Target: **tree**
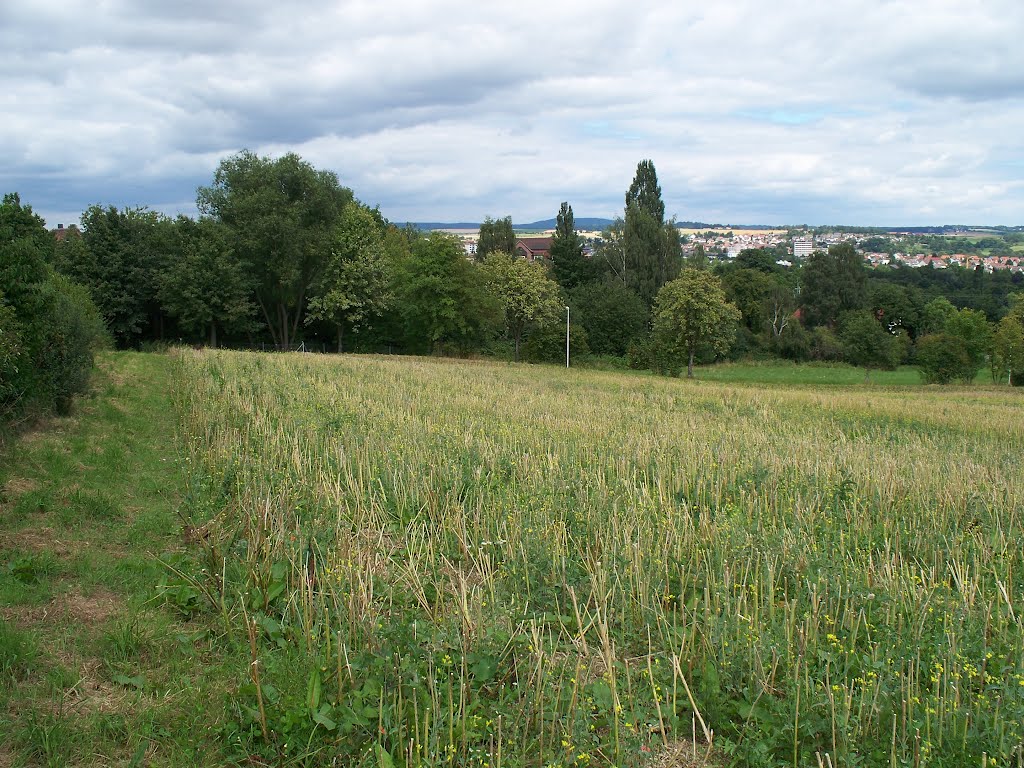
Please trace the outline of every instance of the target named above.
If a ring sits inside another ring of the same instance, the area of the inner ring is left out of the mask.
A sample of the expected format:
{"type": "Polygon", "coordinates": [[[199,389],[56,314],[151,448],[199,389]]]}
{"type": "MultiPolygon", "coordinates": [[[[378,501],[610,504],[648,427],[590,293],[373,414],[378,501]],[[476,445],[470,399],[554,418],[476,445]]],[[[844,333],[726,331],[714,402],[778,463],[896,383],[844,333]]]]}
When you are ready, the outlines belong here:
{"type": "Polygon", "coordinates": [[[53,241],[40,218],[14,194],[7,194],[0,205],[0,420],[8,422],[33,409],[55,410],[59,413],[68,413],[73,396],[84,391],[93,365],[93,352],[105,343],[105,331],[99,313],[83,288],[54,273],[46,258],[52,256],[53,241]]]}
{"type": "Polygon", "coordinates": [[[793,288],[784,281],[776,281],[770,288],[768,293],[763,302],[763,311],[774,341],[778,342],[786,329],[792,325],[799,325],[799,322],[793,323],[795,311],[797,307],[796,295],[793,288]]]}
{"type": "Polygon", "coordinates": [[[438,352],[451,345],[462,354],[480,348],[500,328],[502,320],[502,305],[490,287],[480,266],[466,259],[461,242],[449,234],[435,232],[414,242],[409,255],[398,268],[395,281],[397,298],[396,305],[403,321],[407,342],[415,349],[438,352]]]}
{"type": "Polygon", "coordinates": [[[593,263],[583,255],[583,242],[574,227],[574,218],[572,208],[567,202],[563,202],[556,219],[556,227],[550,250],[553,276],[564,290],[570,290],[593,279],[596,273],[593,263]]]}
{"type": "Polygon", "coordinates": [[[570,294],[569,304],[572,308],[572,316],[585,330],[590,350],[596,354],[622,356],[626,355],[629,345],[645,333],[648,328],[649,310],[636,294],[621,282],[612,278],[603,281],[587,283],[576,288],[570,294]]]}
{"type": "Polygon", "coordinates": [[[915,338],[921,323],[921,308],[913,292],[907,287],[892,283],[873,280],[868,282],[868,289],[870,309],[885,325],[888,330],[893,331],[902,329],[915,338]]]}
{"type": "Polygon", "coordinates": [[[664,223],[664,204],[662,198],[662,192],[653,162],[649,159],[639,162],[633,181],[626,193],[625,200],[627,212],[631,207],[649,216],[659,224],[664,223]]]}
{"type": "Polygon", "coordinates": [[[865,368],[865,383],[869,382],[869,376],[872,369],[892,370],[899,363],[900,351],[897,338],[884,327],[870,311],[861,310],[848,313],[841,319],[839,336],[843,346],[844,357],[851,365],[865,368]]]}
{"type": "Polygon", "coordinates": [[[993,377],[1006,378],[1011,385],[1024,385],[1024,294],[1011,296],[1011,310],[998,324],[992,340],[992,365],[993,377]]]}
{"type": "Polygon", "coordinates": [[[627,286],[627,262],[624,236],[625,222],[621,217],[615,219],[608,227],[603,230],[600,243],[595,252],[595,258],[600,265],[617,280],[627,286]]]}
{"type": "Polygon", "coordinates": [[[231,233],[236,253],[252,268],[256,298],[274,342],[282,351],[290,348],[304,319],[308,296],[322,273],[330,254],[332,235],[345,207],[353,198],[350,190],[341,186],[334,172],[318,170],[291,152],[275,160],[244,151],[222,161],[215,172],[213,185],[198,189],[197,200],[200,211],[226,225],[231,233]]]}
{"type": "Polygon", "coordinates": [[[957,380],[967,384],[973,379],[977,371],[963,338],[944,333],[921,336],[915,345],[915,363],[921,373],[925,383],[947,384],[957,380]]]}
{"type": "Polygon", "coordinates": [[[800,297],[804,320],[810,326],[824,325],[834,327],[842,313],[863,309],[867,307],[866,276],[863,260],[851,243],[844,243],[830,247],[827,253],[816,251],[809,256],[801,271],[801,290],[800,297]]]}
{"type": "Polygon", "coordinates": [[[318,294],[310,301],[310,312],[306,320],[319,319],[331,322],[336,328],[338,354],[344,351],[344,334],[346,329],[355,334],[370,327],[376,318],[382,315],[394,299],[391,290],[392,266],[386,255],[383,228],[371,211],[357,202],[352,202],[347,207],[335,231],[330,258],[319,284],[318,294]]]}
{"type": "Polygon", "coordinates": [[[504,310],[506,329],[514,342],[515,360],[519,360],[521,342],[525,333],[534,328],[558,324],[564,314],[565,305],[559,285],[549,277],[543,264],[528,261],[503,253],[491,253],[484,265],[494,292],[499,299],[504,310]]]}
{"type": "Polygon", "coordinates": [[[175,225],[178,245],[178,259],[166,266],[161,278],[159,295],[163,305],[184,330],[200,334],[206,333],[211,347],[218,347],[218,332],[246,331],[251,327],[255,309],[251,298],[253,286],[248,265],[240,259],[230,244],[230,234],[224,225],[210,218],[195,220],[180,216],[175,225]]]}
{"type": "Polygon", "coordinates": [[[479,262],[483,262],[490,253],[499,252],[510,254],[514,253],[516,240],[513,228],[511,216],[496,220],[488,216],[481,225],[480,229],[475,258],[479,262]]]}
{"type": "Polygon", "coordinates": [[[989,351],[991,346],[993,333],[992,328],[984,314],[976,310],[963,308],[950,315],[946,322],[944,332],[948,334],[962,339],[974,369],[971,379],[985,363],[986,355],[989,351]]]}
{"type": "Polygon", "coordinates": [[[694,248],[690,256],[686,260],[686,266],[695,269],[707,269],[709,265],[709,261],[706,254],[703,243],[697,243],[694,248]]]}
{"type": "Polygon", "coordinates": [[[727,300],[719,279],[708,271],[685,269],[677,279],[663,285],[656,298],[654,308],[654,342],[663,347],[662,352],[670,359],[683,355],[687,361],[687,377],[692,379],[694,359],[699,350],[705,349],[720,355],[727,352],[735,336],[735,328],[741,317],[739,310],[727,300]]]}
{"type": "Polygon", "coordinates": [[[749,268],[730,269],[720,278],[727,297],[740,311],[744,325],[755,335],[764,331],[765,321],[764,305],[775,283],[769,275],[759,269],[749,268]]]}
{"type": "Polygon", "coordinates": [[[767,250],[758,248],[752,248],[741,250],[735,261],[736,267],[747,269],[755,269],[767,274],[772,274],[779,271],[775,255],[767,250]]]}
{"type": "Polygon", "coordinates": [[[623,233],[623,256],[624,266],[622,280],[641,297],[649,307],[660,288],[678,274],[681,266],[681,255],[678,231],[674,221],[664,222],[664,205],[653,162],[645,159],[638,164],[636,174],[625,196],[626,203],[623,233]]]}
{"type": "Polygon", "coordinates": [[[82,237],[66,237],[58,244],[54,258],[56,269],[87,288],[117,345],[122,348],[136,345],[145,338],[159,335],[162,316],[158,292],[173,246],[173,223],[161,214],[142,208],[119,209],[113,206],[103,207],[93,204],[81,216],[82,237]]]}
{"type": "Polygon", "coordinates": [[[943,333],[950,318],[956,314],[956,307],[943,295],[930,301],[922,309],[919,332],[923,335],[943,333]]]}

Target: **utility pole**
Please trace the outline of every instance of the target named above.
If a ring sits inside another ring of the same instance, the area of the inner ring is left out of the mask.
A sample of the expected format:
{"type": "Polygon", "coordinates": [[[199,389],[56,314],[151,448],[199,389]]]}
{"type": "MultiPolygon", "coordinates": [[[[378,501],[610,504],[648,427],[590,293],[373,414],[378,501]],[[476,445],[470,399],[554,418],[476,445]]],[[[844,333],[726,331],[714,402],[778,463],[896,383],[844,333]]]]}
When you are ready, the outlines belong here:
{"type": "Polygon", "coordinates": [[[566,306],[566,366],[568,370],[570,363],[569,323],[569,318],[570,310],[569,306],[566,306]]]}

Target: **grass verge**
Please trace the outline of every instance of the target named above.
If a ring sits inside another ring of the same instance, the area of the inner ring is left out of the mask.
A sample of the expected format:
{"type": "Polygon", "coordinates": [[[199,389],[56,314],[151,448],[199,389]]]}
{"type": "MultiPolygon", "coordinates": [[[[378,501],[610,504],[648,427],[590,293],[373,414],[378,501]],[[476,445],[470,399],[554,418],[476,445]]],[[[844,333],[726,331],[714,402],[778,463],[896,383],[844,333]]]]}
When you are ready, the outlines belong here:
{"type": "Polygon", "coordinates": [[[11,441],[0,460],[0,734],[0,765],[221,765],[214,748],[231,654],[218,646],[217,635],[204,620],[182,617],[165,608],[156,591],[165,573],[157,557],[182,546],[175,510],[181,479],[175,444],[175,423],[168,396],[170,360],[167,356],[123,353],[101,357],[92,394],[78,402],[72,417],[51,420],[11,441]]]}

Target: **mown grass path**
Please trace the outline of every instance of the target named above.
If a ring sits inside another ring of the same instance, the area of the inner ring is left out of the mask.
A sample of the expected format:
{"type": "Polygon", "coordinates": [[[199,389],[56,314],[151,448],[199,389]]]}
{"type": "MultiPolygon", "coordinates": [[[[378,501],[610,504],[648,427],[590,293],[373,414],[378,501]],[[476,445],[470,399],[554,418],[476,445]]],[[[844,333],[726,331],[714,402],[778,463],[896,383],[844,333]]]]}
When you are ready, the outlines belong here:
{"type": "Polygon", "coordinates": [[[182,481],[175,449],[175,422],[170,400],[171,359],[164,355],[120,353],[101,358],[92,395],[77,403],[74,417],[49,421],[5,446],[0,462],[0,765],[201,765],[217,758],[210,751],[221,702],[217,695],[224,654],[214,652],[215,635],[205,625],[173,616],[153,597],[165,571],[157,559],[162,552],[179,547],[181,526],[174,511],[182,481]]]}

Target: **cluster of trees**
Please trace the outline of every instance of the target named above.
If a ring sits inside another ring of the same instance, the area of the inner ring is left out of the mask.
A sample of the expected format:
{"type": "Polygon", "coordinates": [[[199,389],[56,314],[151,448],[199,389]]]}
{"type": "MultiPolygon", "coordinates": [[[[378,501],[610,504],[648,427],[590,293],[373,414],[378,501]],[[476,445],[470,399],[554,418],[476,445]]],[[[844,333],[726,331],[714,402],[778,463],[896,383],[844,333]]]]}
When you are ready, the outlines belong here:
{"type": "MultiPolygon", "coordinates": [[[[684,260],[675,220],[668,219],[653,162],[642,160],[624,196],[624,214],[605,231],[599,246],[590,254],[575,229],[572,206],[562,202],[547,264],[515,257],[511,217],[484,220],[475,259],[467,259],[461,242],[452,236],[397,227],[359,200],[330,172],[317,169],[292,153],[274,160],[244,151],[221,162],[210,185],[197,190],[200,217],[172,219],[147,210],[92,206],[82,216],[81,227],[56,243],[14,197],[5,206],[29,222],[38,278],[80,308],[79,317],[99,317],[116,346],[133,347],[154,341],[325,349],[443,354],[492,354],[531,360],[560,360],[565,353],[566,311],[573,355],[597,354],[673,375],[724,355],[775,355],[796,360],[843,360],[872,369],[916,359],[935,381],[963,379],[989,361],[994,374],[1017,380],[1023,368],[1018,337],[1024,310],[977,274],[964,277],[983,307],[955,305],[941,296],[941,286],[911,284],[910,270],[868,272],[852,244],[813,254],[800,268],[783,268],[775,251],[754,249],[712,266],[699,248],[684,260]]],[[[18,396],[11,372],[42,347],[6,317],[26,318],[20,278],[4,276],[0,354],[6,403],[18,396]]],[[[4,233],[4,244],[27,237],[4,233]]]]}
{"type": "Polygon", "coordinates": [[[1012,371],[1018,368],[1015,341],[1022,331],[1020,301],[1004,287],[1013,286],[1009,275],[994,276],[963,270],[939,279],[973,284],[974,291],[953,294],[974,301],[975,306],[955,306],[934,284],[926,288],[912,282],[922,270],[903,268],[869,271],[853,245],[847,242],[812,254],[798,270],[778,268],[769,254],[759,251],[743,251],[733,263],[716,266],[730,299],[741,309],[742,321],[736,346],[745,354],[770,353],[796,360],[845,361],[867,369],[888,369],[902,363],[915,363],[929,382],[970,381],[988,363],[994,378],[1013,378],[1012,371]],[[992,316],[1001,317],[998,329],[999,344],[992,316]]]}
{"type": "Polygon", "coordinates": [[[467,260],[461,243],[451,236],[396,227],[360,201],[332,173],[316,169],[292,153],[273,160],[245,151],[221,162],[210,185],[198,190],[199,219],[172,219],[147,210],[92,206],[82,216],[80,229],[54,245],[49,260],[56,271],[88,289],[116,345],[131,348],[152,341],[181,341],[293,349],[296,345],[419,353],[495,353],[535,360],[559,359],[564,352],[564,315],[571,306],[573,349],[625,357],[630,347],[650,346],[655,295],[681,268],[680,242],[673,222],[666,220],[654,164],[644,160],[626,194],[625,216],[612,227],[608,246],[596,257],[585,256],[569,203],[562,203],[549,264],[529,263],[512,255],[515,241],[510,217],[484,221],[476,260],[467,260]]]}
{"type": "Polygon", "coordinates": [[[41,219],[14,194],[6,194],[0,206],[0,425],[7,426],[22,419],[48,412],[68,413],[74,396],[85,390],[93,364],[93,353],[107,342],[104,324],[87,291],[56,272],[51,265],[55,242],[41,219]]]}

